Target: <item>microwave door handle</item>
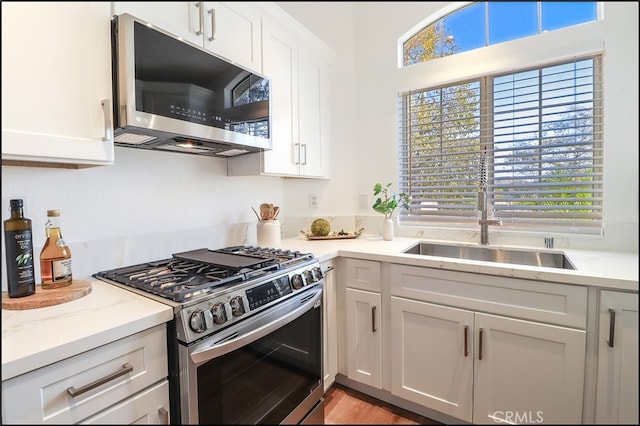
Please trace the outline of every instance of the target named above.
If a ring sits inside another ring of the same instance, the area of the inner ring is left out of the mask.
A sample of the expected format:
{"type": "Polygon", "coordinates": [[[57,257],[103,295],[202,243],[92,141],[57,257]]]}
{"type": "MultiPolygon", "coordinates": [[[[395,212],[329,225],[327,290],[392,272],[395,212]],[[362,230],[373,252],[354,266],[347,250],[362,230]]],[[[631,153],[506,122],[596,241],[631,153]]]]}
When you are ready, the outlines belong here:
{"type": "Polygon", "coordinates": [[[189,351],[191,359],[197,366],[214,358],[224,355],[249,344],[269,334],[301,316],[311,309],[315,308],[322,298],[322,287],[320,287],[312,293],[307,298],[300,306],[293,310],[284,314],[278,311],[285,310],[292,304],[300,303],[302,301],[298,298],[284,303],[281,307],[274,309],[269,314],[270,317],[275,317],[276,319],[258,327],[246,334],[243,334],[230,340],[226,340],[218,344],[214,343],[198,345],[189,351]]]}
{"type": "Polygon", "coordinates": [[[105,134],[101,141],[109,142],[113,142],[113,129],[111,113],[111,101],[108,99],[102,99],[101,104],[104,115],[105,130],[105,134]]]}

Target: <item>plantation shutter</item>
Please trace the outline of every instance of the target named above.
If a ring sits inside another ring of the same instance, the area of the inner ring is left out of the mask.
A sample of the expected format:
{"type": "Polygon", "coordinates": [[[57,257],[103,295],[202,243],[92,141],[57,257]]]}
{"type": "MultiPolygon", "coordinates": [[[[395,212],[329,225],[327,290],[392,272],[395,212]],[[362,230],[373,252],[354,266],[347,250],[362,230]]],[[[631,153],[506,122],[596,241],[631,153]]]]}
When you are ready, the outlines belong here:
{"type": "Polygon", "coordinates": [[[489,214],[503,219],[503,226],[530,227],[541,229],[564,227],[568,230],[584,233],[600,233],[602,222],[602,134],[602,80],[600,55],[533,69],[491,76],[446,86],[405,92],[399,95],[400,190],[411,195],[411,213],[402,210],[400,220],[410,222],[472,223],[477,221],[478,196],[481,158],[485,157],[487,166],[489,214]]]}

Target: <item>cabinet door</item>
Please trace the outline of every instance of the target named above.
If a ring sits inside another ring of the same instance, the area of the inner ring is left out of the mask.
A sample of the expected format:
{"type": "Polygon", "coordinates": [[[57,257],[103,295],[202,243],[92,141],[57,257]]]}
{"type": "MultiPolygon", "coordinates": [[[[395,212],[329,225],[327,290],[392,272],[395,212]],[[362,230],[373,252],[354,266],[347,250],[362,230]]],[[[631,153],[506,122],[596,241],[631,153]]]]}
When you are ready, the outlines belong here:
{"type": "Polygon", "coordinates": [[[351,379],[379,389],[382,387],[382,343],[380,327],[381,321],[380,315],[381,299],[380,294],[371,292],[347,288],[346,293],[347,361],[347,376],[351,379]]]}
{"type": "Polygon", "coordinates": [[[300,167],[300,175],[308,177],[327,177],[327,158],[328,120],[327,101],[326,97],[328,92],[327,81],[327,66],[322,62],[321,56],[305,49],[298,52],[298,160],[300,167]]]}
{"type": "Polygon", "coordinates": [[[584,382],[585,352],[585,331],[485,314],[475,313],[475,367],[473,424],[500,423],[581,423],[584,382]]]}
{"type": "Polygon", "coordinates": [[[325,278],[323,293],[323,347],[324,389],[327,390],[335,380],[338,370],[337,359],[338,355],[337,348],[337,326],[336,295],[336,283],[334,267],[332,261],[327,261],[322,263],[321,267],[325,278]]]}
{"type": "Polygon", "coordinates": [[[19,2],[2,2],[2,163],[27,161],[53,164],[104,165],[114,164],[112,112],[110,20],[110,2],[43,2],[39,3],[19,2]]]}
{"type": "Polygon", "coordinates": [[[297,88],[297,44],[294,36],[277,23],[266,20],[263,24],[263,73],[271,79],[271,94],[270,98],[271,110],[271,137],[273,144],[273,149],[263,153],[264,164],[263,162],[264,173],[271,174],[298,175],[299,171],[297,146],[294,146],[294,132],[297,132],[297,100],[295,96],[297,88]]]}
{"type": "Polygon", "coordinates": [[[234,3],[224,2],[203,2],[202,6],[204,34],[204,48],[254,71],[261,72],[262,68],[261,57],[261,16],[255,9],[248,5],[238,2],[234,3]]]}
{"type": "Polygon", "coordinates": [[[203,27],[204,23],[200,21],[200,12],[199,2],[113,2],[113,7],[112,11],[114,15],[119,15],[123,13],[127,13],[147,22],[157,26],[163,30],[199,46],[203,45],[203,27]]]}
{"type": "Polygon", "coordinates": [[[613,424],[621,423],[638,424],[638,361],[638,294],[607,291],[602,291],[600,299],[599,318],[598,351],[597,393],[596,406],[596,423],[613,424]]]}
{"type": "Polygon", "coordinates": [[[474,312],[395,297],[391,297],[391,392],[395,395],[468,422],[472,422],[473,394],[473,340],[474,312]]]}

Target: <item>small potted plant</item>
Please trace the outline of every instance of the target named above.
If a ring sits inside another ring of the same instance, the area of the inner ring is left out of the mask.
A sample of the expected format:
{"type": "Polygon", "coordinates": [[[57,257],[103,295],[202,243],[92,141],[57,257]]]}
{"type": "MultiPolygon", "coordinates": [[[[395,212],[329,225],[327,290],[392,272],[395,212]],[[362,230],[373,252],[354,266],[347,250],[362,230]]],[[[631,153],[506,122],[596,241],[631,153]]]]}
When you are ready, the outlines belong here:
{"type": "Polygon", "coordinates": [[[391,190],[392,183],[388,183],[385,187],[381,183],[376,183],[373,188],[374,196],[378,197],[373,205],[374,211],[383,214],[385,218],[383,229],[383,239],[389,241],[393,239],[393,222],[391,218],[394,211],[398,206],[410,211],[410,197],[404,193],[397,193],[391,190]]]}

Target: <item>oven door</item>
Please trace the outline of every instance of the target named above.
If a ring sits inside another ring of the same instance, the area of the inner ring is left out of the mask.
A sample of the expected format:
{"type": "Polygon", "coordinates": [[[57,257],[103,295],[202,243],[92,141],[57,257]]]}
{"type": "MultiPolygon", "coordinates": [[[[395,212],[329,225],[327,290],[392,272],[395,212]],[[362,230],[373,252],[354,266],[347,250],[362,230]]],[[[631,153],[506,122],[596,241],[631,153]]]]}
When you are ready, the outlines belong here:
{"type": "Polygon", "coordinates": [[[318,415],[323,394],[322,379],[322,281],[315,286],[252,318],[191,346],[179,346],[181,421],[185,424],[301,424],[310,414],[316,419],[324,417],[318,415]]]}

